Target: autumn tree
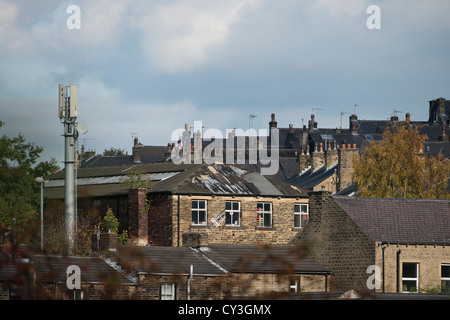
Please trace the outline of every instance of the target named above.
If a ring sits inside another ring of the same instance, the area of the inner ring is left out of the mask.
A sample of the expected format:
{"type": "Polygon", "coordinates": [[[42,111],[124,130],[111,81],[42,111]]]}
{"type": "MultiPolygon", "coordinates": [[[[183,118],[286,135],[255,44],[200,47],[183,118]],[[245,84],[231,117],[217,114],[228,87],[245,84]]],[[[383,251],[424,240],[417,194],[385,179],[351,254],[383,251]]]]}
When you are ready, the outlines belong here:
{"type": "Polygon", "coordinates": [[[359,196],[368,197],[393,198],[447,198],[447,187],[450,174],[450,165],[449,160],[443,157],[441,153],[434,157],[425,155],[422,148],[428,136],[420,134],[418,128],[405,123],[394,123],[384,131],[382,141],[374,142],[365,148],[365,152],[354,162],[354,179],[357,185],[359,196]]]}
{"type": "MultiPolygon", "coordinates": [[[[39,212],[39,184],[34,180],[38,177],[44,176],[59,169],[55,158],[50,161],[38,162],[40,155],[43,151],[42,147],[37,146],[33,143],[27,142],[24,135],[20,134],[16,137],[9,137],[5,135],[0,137],[0,223],[8,228],[14,226],[19,229],[30,219],[37,216],[39,212]]],[[[4,124],[0,120],[0,129],[4,124]]]]}

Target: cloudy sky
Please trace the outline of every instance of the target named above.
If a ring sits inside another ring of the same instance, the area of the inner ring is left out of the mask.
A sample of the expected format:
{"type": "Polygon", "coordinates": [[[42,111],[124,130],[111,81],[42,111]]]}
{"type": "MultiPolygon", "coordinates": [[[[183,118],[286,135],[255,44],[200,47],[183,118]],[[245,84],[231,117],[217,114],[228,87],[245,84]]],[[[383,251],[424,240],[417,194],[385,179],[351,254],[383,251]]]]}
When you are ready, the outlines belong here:
{"type": "Polygon", "coordinates": [[[80,143],[100,153],[112,147],[131,151],[133,134],[145,145],[167,145],[175,129],[198,120],[207,128],[228,129],[249,127],[249,114],[258,116],[252,121],[254,129],[267,129],[271,113],[275,113],[279,126],[287,127],[291,124],[298,128],[307,123],[313,109],[320,127],[340,127],[340,112],[353,113],[355,103],[357,116],[362,119],[387,119],[395,111],[411,113],[412,120],[428,120],[428,101],[441,97],[450,98],[450,1],[446,0],[369,0],[99,0],[41,1],[0,0],[0,120],[6,123],[0,133],[12,136],[22,133],[27,139],[45,148],[42,161],[55,157],[60,163],[64,156],[63,127],[57,116],[57,84],[76,84],[78,88],[79,121],[88,124],[89,132],[80,137],[80,143]],[[374,17],[366,8],[376,4],[380,10],[379,29],[368,29],[367,21],[374,17]],[[73,4],[80,9],[80,29],[68,28],[74,24],[74,11],[66,11],[73,4]]]}

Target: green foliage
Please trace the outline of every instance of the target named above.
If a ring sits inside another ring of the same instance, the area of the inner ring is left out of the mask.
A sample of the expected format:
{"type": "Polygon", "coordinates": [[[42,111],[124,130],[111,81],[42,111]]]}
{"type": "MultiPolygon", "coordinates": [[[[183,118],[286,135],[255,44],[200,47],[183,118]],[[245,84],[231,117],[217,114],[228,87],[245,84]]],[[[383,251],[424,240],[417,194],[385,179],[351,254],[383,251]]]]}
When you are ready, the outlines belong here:
{"type": "Polygon", "coordinates": [[[111,208],[108,208],[108,209],[100,225],[101,230],[104,232],[111,232],[116,233],[117,237],[117,243],[122,245],[126,245],[129,244],[129,239],[128,234],[126,230],[124,230],[119,234],[118,230],[120,225],[118,220],[115,216],[111,208]]]}
{"type": "Polygon", "coordinates": [[[108,208],[108,209],[104,217],[100,226],[103,232],[112,232],[117,233],[119,225],[119,223],[117,219],[114,215],[111,208],[108,208]]]}
{"type": "MultiPolygon", "coordinates": [[[[5,135],[0,137],[0,221],[9,227],[14,225],[20,227],[29,219],[39,214],[40,201],[39,190],[40,186],[35,180],[37,177],[44,176],[59,169],[54,159],[36,164],[43,149],[33,143],[27,143],[23,135],[20,134],[16,137],[11,138],[5,135]]],[[[0,129],[4,124],[0,120],[0,129]]]]}
{"type": "Polygon", "coordinates": [[[447,197],[446,192],[450,170],[449,161],[440,154],[436,157],[426,157],[423,152],[423,144],[427,139],[426,135],[421,135],[416,127],[400,123],[393,125],[384,132],[382,140],[378,142],[374,142],[367,146],[363,155],[355,161],[354,167],[355,171],[355,180],[357,184],[359,195],[365,197],[396,198],[434,198],[447,197]]]}
{"type": "Polygon", "coordinates": [[[122,184],[127,187],[127,189],[148,188],[150,181],[150,179],[146,176],[144,172],[137,168],[133,168],[127,176],[122,180],[122,184]]]}

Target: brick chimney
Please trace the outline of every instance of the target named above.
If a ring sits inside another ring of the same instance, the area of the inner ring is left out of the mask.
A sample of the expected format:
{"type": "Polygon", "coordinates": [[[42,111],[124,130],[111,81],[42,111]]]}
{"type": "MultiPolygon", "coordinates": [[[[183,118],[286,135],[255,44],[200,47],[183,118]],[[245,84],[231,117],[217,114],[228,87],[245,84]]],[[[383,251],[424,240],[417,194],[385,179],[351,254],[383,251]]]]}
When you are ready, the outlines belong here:
{"type": "Polygon", "coordinates": [[[313,170],[316,170],[325,163],[325,156],[323,150],[323,144],[321,143],[316,143],[315,148],[315,150],[312,154],[312,158],[311,163],[312,161],[312,166],[313,170]]]}
{"type": "Polygon", "coordinates": [[[133,155],[133,159],[134,163],[140,163],[141,161],[140,154],[140,150],[142,147],[143,146],[139,144],[137,136],[134,140],[134,144],[132,150],[133,155]]]}
{"type": "Polygon", "coordinates": [[[338,162],[339,160],[338,167],[338,191],[343,189],[352,183],[353,179],[353,162],[355,158],[359,153],[359,149],[356,149],[356,144],[350,145],[345,146],[345,142],[339,150],[338,155],[338,162]]]}
{"type": "Polygon", "coordinates": [[[327,143],[327,149],[325,152],[325,162],[326,168],[330,168],[333,165],[339,160],[338,151],[336,147],[336,142],[334,141],[332,142],[328,140],[327,143]]]}
{"type": "Polygon", "coordinates": [[[298,174],[300,175],[304,170],[310,166],[311,166],[311,157],[309,151],[309,145],[305,145],[307,146],[305,148],[302,144],[300,151],[300,153],[297,158],[298,166],[298,174]]]}
{"type": "Polygon", "coordinates": [[[135,189],[129,189],[128,204],[129,234],[132,244],[137,245],[144,246],[148,244],[148,212],[144,209],[146,208],[147,192],[147,188],[139,188],[135,189]]]}
{"type": "Polygon", "coordinates": [[[275,115],[273,112],[271,115],[271,121],[269,123],[269,130],[273,128],[277,128],[277,121],[275,119],[275,115]]]}
{"type": "Polygon", "coordinates": [[[92,252],[103,252],[107,250],[113,250],[116,248],[117,244],[117,237],[116,233],[96,233],[91,235],[91,246],[92,252]]]}
{"type": "Polygon", "coordinates": [[[357,114],[352,114],[349,118],[349,128],[352,133],[357,133],[357,123],[358,119],[356,115],[357,114]]]}
{"type": "Polygon", "coordinates": [[[204,247],[208,245],[208,234],[204,233],[194,232],[187,232],[189,233],[184,233],[182,236],[182,242],[184,247],[191,247],[195,248],[204,247]]]}

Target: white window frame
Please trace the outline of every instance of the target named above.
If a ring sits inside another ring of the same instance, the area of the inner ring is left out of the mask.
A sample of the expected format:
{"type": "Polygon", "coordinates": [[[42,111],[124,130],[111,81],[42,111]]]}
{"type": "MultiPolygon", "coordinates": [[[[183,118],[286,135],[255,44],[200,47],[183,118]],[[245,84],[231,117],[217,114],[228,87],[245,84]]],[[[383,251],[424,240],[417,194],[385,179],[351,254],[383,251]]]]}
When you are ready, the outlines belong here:
{"type": "Polygon", "coordinates": [[[450,274],[449,277],[443,277],[442,274],[442,268],[444,267],[448,267],[450,270],[450,263],[442,263],[441,266],[441,292],[443,292],[450,293],[450,274]],[[448,286],[446,287],[446,291],[444,291],[443,281],[447,282],[448,286]]]}
{"type": "Polygon", "coordinates": [[[300,203],[296,203],[298,204],[294,204],[294,228],[303,228],[306,223],[308,222],[309,218],[309,208],[308,204],[300,203]],[[300,222],[298,226],[296,224],[297,216],[299,221],[300,222]],[[306,212],[304,212],[302,211],[302,207],[306,207],[306,212]],[[298,211],[297,212],[297,207],[300,210],[298,211]],[[303,224],[301,223],[304,221],[305,221],[303,224]],[[303,218],[306,217],[306,219],[303,218]]]}
{"type": "Polygon", "coordinates": [[[267,228],[273,226],[273,207],[271,202],[258,202],[257,205],[257,227],[267,228]],[[265,210],[265,207],[267,204],[270,205],[270,210],[265,210]],[[270,225],[265,225],[265,221],[268,221],[266,220],[270,221],[270,225]],[[266,215],[268,215],[271,217],[268,219],[266,219],[266,215]],[[262,209],[259,208],[260,205],[262,205],[262,209]]]}
{"type": "Polygon", "coordinates": [[[176,300],[176,284],[174,283],[161,283],[160,286],[160,300],[176,300]]]}
{"type": "Polygon", "coordinates": [[[412,292],[414,293],[418,293],[419,289],[419,263],[413,262],[403,262],[402,265],[402,292],[404,293],[408,293],[412,292]],[[414,264],[416,269],[416,277],[405,277],[403,272],[405,264],[414,264]],[[416,285],[415,286],[415,291],[409,291],[404,288],[403,283],[405,281],[415,281],[416,285]]]}
{"type": "Polygon", "coordinates": [[[300,281],[299,277],[295,277],[297,278],[293,279],[290,281],[289,290],[290,293],[296,293],[300,292],[300,287],[299,289],[300,281]]]}
{"type": "Polygon", "coordinates": [[[202,226],[206,226],[207,224],[207,200],[200,200],[196,199],[191,201],[191,221],[192,225],[202,226]],[[198,223],[194,223],[194,212],[196,212],[197,216],[197,221],[199,221],[200,212],[204,212],[205,220],[205,221],[198,223]],[[201,209],[200,206],[200,202],[204,202],[205,206],[204,209],[201,209]],[[194,202],[198,203],[197,204],[197,208],[193,208],[194,206],[194,202]]]}
{"type": "Polygon", "coordinates": [[[226,201],[225,203],[225,225],[228,226],[240,226],[241,204],[239,201],[226,201]],[[238,204],[238,208],[236,209],[233,208],[233,206],[236,202],[238,204]],[[227,203],[230,203],[231,208],[229,209],[226,208],[227,207],[227,203]],[[235,219],[234,220],[238,223],[233,223],[233,217],[235,217],[236,214],[237,218],[235,219]],[[231,221],[231,223],[227,223],[227,219],[231,221]],[[230,218],[227,217],[231,216],[230,217],[230,218]]]}
{"type": "Polygon", "coordinates": [[[82,290],[77,290],[73,289],[75,290],[66,290],[64,294],[64,300],[84,300],[84,294],[82,290]]]}

